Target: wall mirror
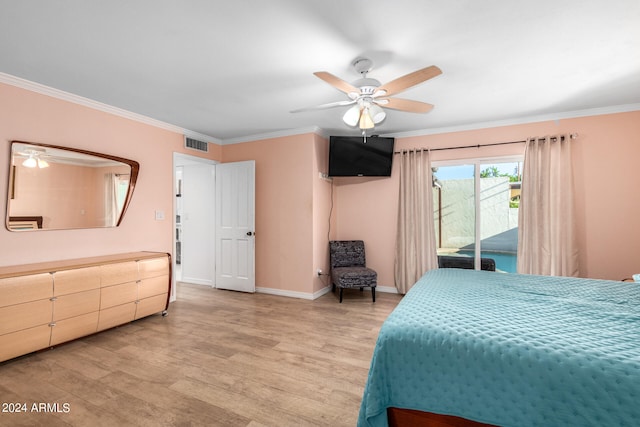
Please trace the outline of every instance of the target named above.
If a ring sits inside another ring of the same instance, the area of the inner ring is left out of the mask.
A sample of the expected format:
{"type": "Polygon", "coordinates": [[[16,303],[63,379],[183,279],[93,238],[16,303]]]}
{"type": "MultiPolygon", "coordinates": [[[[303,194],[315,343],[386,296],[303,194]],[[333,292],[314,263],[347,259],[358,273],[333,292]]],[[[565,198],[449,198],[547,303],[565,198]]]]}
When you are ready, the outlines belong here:
{"type": "Polygon", "coordinates": [[[109,155],[78,149],[45,144],[16,141],[12,141],[11,148],[6,226],[11,231],[26,231],[110,227],[118,226],[122,220],[132,196],[139,170],[139,162],[109,155]]]}

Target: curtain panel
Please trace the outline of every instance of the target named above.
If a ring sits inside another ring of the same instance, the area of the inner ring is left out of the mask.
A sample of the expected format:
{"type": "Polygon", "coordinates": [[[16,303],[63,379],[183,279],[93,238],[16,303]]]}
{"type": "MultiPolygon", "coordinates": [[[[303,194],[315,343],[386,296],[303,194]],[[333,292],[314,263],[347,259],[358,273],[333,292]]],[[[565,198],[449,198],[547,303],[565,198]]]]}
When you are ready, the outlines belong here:
{"type": "Polygon", "coordinates": [[[571,152],[572,138],[568,135],[528,139],[526,143],[523,172],[519,219],[518,254],[517,269],[519,273],[530,274],[567,276],[578,276],[579,272],[574,216],[573,178],[571,152]]]}
{"type": "Polygon", "coordinates": [[[117,195],[118,185],[118,176],[114,173],[107,173],[104,175],[105,201],[104,209],[105,221],[105,226],[116,226],[118,217],[117,195]]]}
{"type": "Polygon", "coordinates": [[[424,150],[410,150],[399,153],[399,163],[400,176],[399,185],[399,199],[395,262],[395,285],[399,293],[405,294],[425,272],[438,267],[433,208],[432,173],[429,152],[424,150]]]}

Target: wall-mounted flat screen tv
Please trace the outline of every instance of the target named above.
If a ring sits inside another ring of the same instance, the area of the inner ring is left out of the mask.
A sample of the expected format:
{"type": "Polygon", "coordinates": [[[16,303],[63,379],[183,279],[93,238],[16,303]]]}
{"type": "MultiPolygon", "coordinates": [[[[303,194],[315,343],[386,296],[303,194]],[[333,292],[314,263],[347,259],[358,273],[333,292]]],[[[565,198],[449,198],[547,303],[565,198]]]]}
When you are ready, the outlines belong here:
{"type": "Polygon", "coordinates": [[[331,136],[329,150],[329,168],[328,175],[334,177],[373,176],[390,176],[392,166],[394,143],[394,138],[371,136],[365,138],[361,136],[331,136]]]}

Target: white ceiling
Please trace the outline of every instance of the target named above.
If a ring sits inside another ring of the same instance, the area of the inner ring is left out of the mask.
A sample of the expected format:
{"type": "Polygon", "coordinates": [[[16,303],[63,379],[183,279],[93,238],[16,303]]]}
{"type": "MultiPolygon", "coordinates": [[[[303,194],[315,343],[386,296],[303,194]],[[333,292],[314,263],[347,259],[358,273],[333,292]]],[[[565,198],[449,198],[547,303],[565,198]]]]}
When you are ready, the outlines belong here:
{"type": "Polygon", "coordinates": [[[640,109],[640,1],[636,0],[271,0],[144,0],[120,1],[86,0],[0,0],[0,72],[94,100],[230,143],[252,136],[318,127],[330,134],[358,134],[340,121],[346,107],[292,114],[291,110],[348,98],[312,74],[316,71],[327,71],[349,82],[359,77],[350,64],[355,58],[364,56],[374,60],[371,76],[384,83],[421,68],[437,64],[444,74],[402,93],[400,97],[431,103],[436,107],[427,115],[392,111],[373,133],[398,135],[477,126],[489,123],[515,123],[540,118],[566,117],[576,112],[640,109]]]}

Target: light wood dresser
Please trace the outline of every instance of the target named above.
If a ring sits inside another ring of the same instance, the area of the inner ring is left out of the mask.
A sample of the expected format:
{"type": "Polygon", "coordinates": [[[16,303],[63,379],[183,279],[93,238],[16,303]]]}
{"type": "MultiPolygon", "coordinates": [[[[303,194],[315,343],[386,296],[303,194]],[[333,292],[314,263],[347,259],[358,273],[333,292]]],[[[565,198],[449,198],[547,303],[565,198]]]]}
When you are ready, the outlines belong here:
{"type": "Polygon", "coordinates": [[[135,252],[114,255],[4,267],[0,267],[0,362],[129,322],[156,313],[166,315],[171,287],[170,257],[168,253],[145,252],[135,252]]]}

